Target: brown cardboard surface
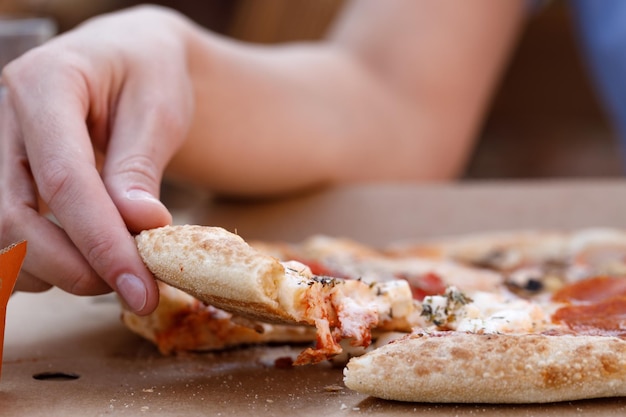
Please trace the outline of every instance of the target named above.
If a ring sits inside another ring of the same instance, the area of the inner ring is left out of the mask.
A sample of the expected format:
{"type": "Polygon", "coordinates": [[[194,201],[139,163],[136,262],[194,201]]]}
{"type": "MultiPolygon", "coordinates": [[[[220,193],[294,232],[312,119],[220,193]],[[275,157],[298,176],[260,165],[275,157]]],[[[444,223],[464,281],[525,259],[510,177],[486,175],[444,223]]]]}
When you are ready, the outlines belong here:
{"type": "Polygon", "coordinates": [[[218,224],[249,238],[301,240],[313,233],[323,233],[336,236],[347,236],[369,244],[382,245],[401,239],[480,232],[496,230],[549,228],[564,229],[604,226],[626,227],[626,180],[545,180],[541,181],[485,181],[435,185],[389,184],[340,187],[323,192],[307,194],[287,201],[241,202],[226,202],[212,207],[202,221],[218,224]]]}
{"type": "MultiPolygon", "coordinates": [[[[592,400],[556,404],[517,406],[412,404],[378,400],[354,393],[342,386],[342,371],[327,364],[282,370],[273,366],[274,359],[299,351],[300,347],[260,347],[178,357],[161,357],[149,343],[130,333],[119,321],[119,307],[113,295],[83,299],[54,290],[42,294],[15,294],[8,305],[3,373],[0,383],[0,414],[8,416],[177,415],[260,416],[296,415],[311,416],[379,415],[472,416],[558,416],[567,414],[622,417],[626,412],[626,398],[592,400]],[[35,379],[41,376],[75,376],[73,380],[35,379]]],[[[289,201],[244,204],[234,202],[194,207],[194,219],[186,212],[177,213],[177,220],[224,225],[248,237],[295,240],[317,233],[350,236],[375,244],[413,237],[515,228],[571,228],[593,226],[626,227],[626,182],[615,181],[537,183],[484,183],[455,186],[425,186],[391,185],[348,187],[303,196],[289,201]]]]}

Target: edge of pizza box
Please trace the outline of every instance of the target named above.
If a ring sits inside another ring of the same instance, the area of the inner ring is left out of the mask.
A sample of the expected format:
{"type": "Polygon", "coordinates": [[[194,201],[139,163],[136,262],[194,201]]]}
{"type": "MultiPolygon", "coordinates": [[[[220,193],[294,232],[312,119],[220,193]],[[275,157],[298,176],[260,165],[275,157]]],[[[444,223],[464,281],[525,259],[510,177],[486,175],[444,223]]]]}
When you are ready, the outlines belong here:
{"type": "Polygon", "coordinates": [[[282,240],[297,242],[317,234],[351,238],[367,244],[380,246],[403,240],[514,230],[569,230],[593,227],[607,227],[626,228],[626,180],[610,178],[603,179],[482,180],[451,183],[378,183],[346,185],[314,190],[287,198],[249,200],[218,198],[197,190],[171,190],[164,192],[164,201],[171,206],[176,224],[193,223],[221,226],[248,239],[282,240]]]}
{"type": "MultiPolygon", "coordinates": [[[[493,182],[419,185],[413,184],[382,184],[354,185],[315,191],[286,200],[247,202],[228,200],[210,201],[197,195],[199,202],[188,202],[178,212],[174,210],[176,221],[220,225],[241,232],[246,238],[262,238],[300,240],[314,233],[342,235],[373,244],[381,244],[400,239],[517,228],[535,228],[626,227],[626,181],[583,181],[493,182]]],[[[62,409],[69,415],[82,415],[89,410],[107,413],[123,409],[130,415],[145,415],[144,405],[152,413],[166,415],[171,408],[168,402],[182,394],[197,395],[199,387],[186,388],[189,376],[177,361],[173,370],[170,359],[138,361],[136,340],[122,328],[117,320],[115,304],[98,302],[94,308],[92,299],[64,296],[54,291],[40,296],[39,309],[33,309],[29,293],[10,306],[16,314],[11,315],[9,327],[13,329],[9,352],[19,353],[17,360],[27,351],[34,351],[36,360],[18,360],[5,369],[1,394],[9,415],[21,415],[17,410],[36,412],[40,415],[62,409]],[[83,376],[76,382],[46,386],[50,394],[44,402],[32,400],[32,389],[37,383],[30,375],[50,366],[55,370],[75,370],[83,376]],[[159,364],[179,381],[176,393],[157,384],[157,380],[146,382],[145,375],[160,376],[155,367],[159,364]],[[76,311],[89,313],[87,320],[73,321],[61,331],[49,324],[63,322],[68,314],[76,318],[76,311]],[[125,351],[124,355],[110,357],[100,365],[101,351],[125,351]],[[37,343],[46,339],[46,348],[42,349],[37,343]],[[102,309],[111,310],[104,321],[102,309]],[[161,401],[152,401],[159,394],[163,394],[161,401]],[[49,401],[56,396],[67,401],[49,401]],[[105,339],[95,336],[104,330],[105,339]],[[25,322],[38,324],[24,327],[25,322]],[[90,374],[95,379],[88,384],[90,374]]],[[[429,415],[470,414],[480,411],[486,415],[526,415],[530,412],[552,414],[576,410],[601,415],[615,415],[623,410],[623,400],[602,400],[540,406],[509,407],[401,404],[369,400],[343,390],[338,394],[319,393],[306,402],[310,407],[301,414],[310,415],[322,409],[330,415],[358,411],[381,415],[401,415],[419,412],[429,415]]],[[[257,391],[276,402],[265,402],[263,395],[257,404],[248,398],[234,398],[242,392],[230,393],[237,380],[224,387],[205,375],[207,401],[191,401],[186,403],[187,410],[207,409],[208,393],[219,388],[211,397],[223,395],[231,415],[254,413],[271,415],[287,401],[274,395],[276,391],[257,391]]],[[[213,405],[213,409],[224,409],[222,403],[213,405]]]]}

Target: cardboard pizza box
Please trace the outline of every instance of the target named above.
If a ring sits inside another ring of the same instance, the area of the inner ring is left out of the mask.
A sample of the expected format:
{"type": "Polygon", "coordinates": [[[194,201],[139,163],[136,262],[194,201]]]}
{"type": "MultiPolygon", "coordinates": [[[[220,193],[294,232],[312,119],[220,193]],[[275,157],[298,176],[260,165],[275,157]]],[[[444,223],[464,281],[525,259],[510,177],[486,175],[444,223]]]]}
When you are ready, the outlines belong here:
{"type": "MultiPolygon", "coordinates": [[[[126,330],[119,320],[120,310],[115,296],[75,297],[54,289],[42,294],[15,294],[8,304],[2,379],[0,383],[0,413],[4,416],[96,415],[165,416],[196,415],[231,416],[341,416],[361,414],[387,416],[423,415],[428,416],[554,416],[568,414],[602,416],[620,416],[626,414],[626,398],[615,398],[542,405],[451,405],[405,403],[377,400],[348,390],[342,383],[342,369],[329,364],[287,369],[275,366],[276,360],[299,351],[301,347],[257,347],[196,355],[163,358],[152,345],[126,330]]],[[[297,241],[317,233],[351,237],[377,246],[412,238],[501,230],[538,228],[563,229],[598,226],[626,228],[626,181],[601,180],[597,181],[507,182],[487,182],[439,185],[382,184],[344,187],[313,192],[285,200],[247,202],[215,201],[199,193],[186,190],[171,192],[165,196],[175,215],[176,222],[221,225],[247,238],[297,241]]]]}

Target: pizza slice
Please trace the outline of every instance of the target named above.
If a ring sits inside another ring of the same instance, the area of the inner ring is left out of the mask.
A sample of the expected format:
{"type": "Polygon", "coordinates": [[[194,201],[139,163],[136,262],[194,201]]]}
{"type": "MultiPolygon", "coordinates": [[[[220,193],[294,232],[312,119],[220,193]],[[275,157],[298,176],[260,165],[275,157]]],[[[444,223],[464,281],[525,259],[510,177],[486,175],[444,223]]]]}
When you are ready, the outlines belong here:
{"type": "Polygon", "coordinates": [[[530,294],[546,290],[554,290],[570,282],[596,275],[626,276],[626,231],[610,228],[587,228],[568,232],[564,231],[530,230],[494,232],[436,239],[428,242],[403,242],[392,245],[385,253],[391,257],[414,257],[428,259],[435,261],[450,261],[476,269],[487,269],[502,275],[507,285],[513,290],[526,291],[530,294]]]}
{"type": "Polygon", "coordinates": [[[249,245],[238,236],[221,229],[196,226],[179,226],[145,231],[137,237],[138,248],[147,265],[161,281],[161,302],[155,314],[141,318],[130,315],[124,321],[135,324],[165,352],[206,347],[216,349],[245,343],[317,341],[316,347],[304,350],[295,364],[313,363],[335,356],[342,350],[341,338],[361,347],[369,345],[373,332],[399,330],[407,334],[403,337],[380,337],[378,346],[351,359],[344,371],[346,386],[362,393],[386,399],[426,402],[450,402],[535,403],[626,395],[626,232],[607,229],[593,229],[570,232],[529,232],[463,237],[439,243],[406,243],[381,251],[344,239],[317,236],[297,244],[258,242],[249,245]]]}
{"type": "Polygon", "coordinates": [[[351,345],[365,347],[370,344],[374,328],[409,331],[420,316],[408,281],[396,279],[382,282],[366,282],[356,279],[346,279],[313,273],[310,267],[299,261],[281,261],[274,257],[260,252],[249,245],[240,237],[221,228],[186,225],[166,227],[144,231],[136,237],[139,252],[147,266],[158,279],[189,294],[204,304],[259,323],[268,323],[280,325],[307,325],[316,327],[316,347],[303,350],[294,364],[316,363],[342,352],[341,339],[349,339],[351,345]]]}
{"type": "MultiPolygon", "coordinates": [[[[350,361],[344,371],[346,385],[351,389],[381,398],[407,401],[434,402],[539,403],[626,395],[626,278],[621,267],[626,259],[626,236],[622,231],[593,229],[569,233],[542,235],[524,233],[521,240],[510,233],[492,241],[503,259],[516,259],[516,265],[510,264],[505,268],[492,265],[488,268],[501,274],[502,282],[487,291],[464,291],[450,287],[445,294],[426,297],[421,304],[422,313],[430,325],[416,329],[411,335],[350,361]],[[518,286],[522,281],[511,282],[511,277],[526,278],[534,285],[518,286]]],[[[447,246],[446,252],[454,245],[457,256],[459,248],[472,249],[467,237],[447,246]]],[[[474,254],[481,253],[478,249],[485,240],[478,239],[474,254]]]]}
{"type": "Polygon", "coordinates": [[[446,331],[431,333],[415,333],[359,357],[352,358],[344,370],[346,386],[361,393],[385,399],[418,402],[445,403],[541,403],[605,397],[617,397],[626,395],[626,341],[620,338],[595,335],[518,333],[514,334],[488,334],[446,331]]]}
{"type": "Polygon", "coordinates": [[[518,298],[513,294],[495,290],[471,300],[458,295],[437,296],[425,299],[423,309],[432,325],[357,358],[352,358],[344,370],[346,386],[359,392],[381,398],[405,401],[476,403],[541,403],[626,395],[626,278],[602,276],[584,279],[563,287],[548,298],[532,300],[518,298]]]}
{"type": "Polygon", "coordinates": [[[308,343],[315,340],[315,331],[312,327],[275,324],[267,323],[242,317],[207,304],[188,294],[163,282],[158,282],[160,294],[158,307],[150,315],[140,316],[124,308],[122,310],[122,321],[132,331],[153,343],[164,356],[184,352],[205,352],[255,344],[280,343],[308,343]]]}

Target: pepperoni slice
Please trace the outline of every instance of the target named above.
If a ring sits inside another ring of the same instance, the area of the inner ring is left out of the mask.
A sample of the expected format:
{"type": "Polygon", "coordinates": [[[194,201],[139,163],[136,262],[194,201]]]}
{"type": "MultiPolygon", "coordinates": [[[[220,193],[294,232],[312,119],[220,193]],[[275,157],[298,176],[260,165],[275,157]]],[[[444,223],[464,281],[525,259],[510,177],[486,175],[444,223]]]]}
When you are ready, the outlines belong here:
{"type": "Polygon", "coordinates": [[[559,302],[583,302],[596,303],[617,296],[626,295],[626,278],[617,278],[613,277],[599,276],[574,283],[563,288],[556,292],[553,296],[553,300],[559,302]]]}
{"type": "Polygon", "coordinates": [[[407,280],[410,286],[414,300],[422,301],[426,296],[433,295],[440,295],[445,293],[446,285],[439,275],[432,272],[418,275],[410,275],[401,274],[397,275],[397,278],[407,280]]]}
{"type": "Polygon", "coordinates": [[[618,295],[592,304],[570,305],[561,308],[554,313],[552,318],[554,322],[559,322],[564,323],[570,328],[580,334],[609,335],[622,337],[626,337],[626,295],[618,295]]]}
{"type": "Polygon", "coordinates": [[[344,274],[341,274],[329,268],[321,262],[313,260],[303,259],[297,259],[297,261],[309,267],[313,275],[325,277],[331,277],[345,279],[351,279],[348,277],[344,274]]]}

